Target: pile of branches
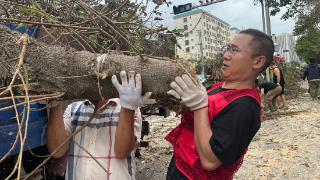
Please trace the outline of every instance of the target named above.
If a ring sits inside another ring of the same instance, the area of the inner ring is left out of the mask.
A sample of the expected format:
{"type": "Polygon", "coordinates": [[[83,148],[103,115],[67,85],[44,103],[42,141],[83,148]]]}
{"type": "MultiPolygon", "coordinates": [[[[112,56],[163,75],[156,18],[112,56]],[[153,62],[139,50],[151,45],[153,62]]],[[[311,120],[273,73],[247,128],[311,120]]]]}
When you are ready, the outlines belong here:
{"type": "Polygon", "coordinates": [[[27,28],[31,27],[36,27],[40,29],[38,40],[43,41],[52,45],[58,45],[66,47],[72,47],[78,50],[86,50],[91,52],[104,53],[109,50],[130,51],[138,54],[142,52],[141,40],[146,38],[146,35],[151,36],[165,30],[157,21],[153,20],[162,14],[156,10],[150,11],[151,13],[147,12],[148,1],[139,3],[126,0],[114,0],[102,2],[101,0],[68,0],[36,1],[32,0],[22,1],[19,0],[13,1],[0,0],[0,20],[1,24],[12,23],[18,24],[27,28]]]}
{"type": "Polygon", "coordinates": [[[300,84],[302,80],[301,79],[303,72],[302,72],[300,67],[299,64],[292,62],[290,63],[282,64],[278,64],[278,67],[283,71],[286,84],[285,91],[286,98],[291,99],[297,98],[300,95],[304,93],[305,93],[305,89],[302,88],[300,84]]]}

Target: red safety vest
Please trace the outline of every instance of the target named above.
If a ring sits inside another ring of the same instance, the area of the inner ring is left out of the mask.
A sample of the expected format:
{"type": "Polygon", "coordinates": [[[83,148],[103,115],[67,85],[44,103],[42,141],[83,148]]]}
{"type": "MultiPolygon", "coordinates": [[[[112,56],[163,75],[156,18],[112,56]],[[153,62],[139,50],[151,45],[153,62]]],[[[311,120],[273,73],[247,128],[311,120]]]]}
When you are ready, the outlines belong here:
{"type": "MultiPolygon", "coordinates": [[[[244,152],[237,162],[232,165],[229,169],[223,165],[212,171],[208,171],[204,169],[201,165],[200,159],[196,148],[194,134],[194,119],[193,112],[188,112],[183,115],[181,119],[181,123],[164,138],[171,143],[174,147],[174,157],[176,162],[176,166],[184,175],[190,179],[203,180],[227,180],[232,179],[234,174],[240,167],[247,149],[244,152]]],[[[231,90],[220,92],[214,95],[210,95],[208,99],[209,115],[210,124],[212,124],[212,120],[227,106],[232,102],[239,98],[246,96],[255,99],[261,107],[261,103],[260,94],[257,89],[241,89],[239,90],[231,90]]],[[[209,92],[222,86],[222,81],[213,85],[208,91],[209,92]]]]}

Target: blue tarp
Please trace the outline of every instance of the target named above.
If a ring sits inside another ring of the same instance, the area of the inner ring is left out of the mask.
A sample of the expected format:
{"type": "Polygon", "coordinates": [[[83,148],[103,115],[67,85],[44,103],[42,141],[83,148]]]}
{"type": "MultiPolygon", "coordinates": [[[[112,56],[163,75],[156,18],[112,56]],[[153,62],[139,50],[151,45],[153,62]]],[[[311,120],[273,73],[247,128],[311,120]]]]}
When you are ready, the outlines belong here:
{"type": "Polygon", "coordinates": [[[1,24],[11,29],[12,30],[13,30],[17,31],[21,33],[25,33],[29,35],[31,37],[36,37],[37,35],[37,27],[35,26],[31,26],[26,28],[26,27],[14,24],[1,24]]]}

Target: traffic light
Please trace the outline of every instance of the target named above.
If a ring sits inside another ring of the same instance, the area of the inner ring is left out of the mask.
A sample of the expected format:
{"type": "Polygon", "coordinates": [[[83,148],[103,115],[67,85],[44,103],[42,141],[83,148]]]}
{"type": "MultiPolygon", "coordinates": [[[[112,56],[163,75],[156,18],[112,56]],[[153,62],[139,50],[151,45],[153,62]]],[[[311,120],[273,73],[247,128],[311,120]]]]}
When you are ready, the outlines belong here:
{"type": "Polygon", "coordinates": [[[190,3],[186,4],[177,6],[173,6],[173,9],[174,15],[178,14],[192,10],[192,4],[190,3]]]}

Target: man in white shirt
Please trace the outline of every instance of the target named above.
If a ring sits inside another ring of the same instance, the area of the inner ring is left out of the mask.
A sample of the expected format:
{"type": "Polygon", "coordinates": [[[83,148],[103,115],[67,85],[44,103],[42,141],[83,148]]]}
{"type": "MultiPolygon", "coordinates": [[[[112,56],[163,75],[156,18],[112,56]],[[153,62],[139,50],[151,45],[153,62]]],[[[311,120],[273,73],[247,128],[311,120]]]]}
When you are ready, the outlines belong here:
{"type": "Polygon", "coordinates": [[[56,159],[68,153],[68,163],[66,169],[66,179],[86,180],[93,179],[123,180],[130,179],[135,179],[134,150],[140,138],[141,126],[141,114],[138,108],[143,104],[143,101],[151,96],[150,92],[146,93],[145,96],[141,96],[142,91],[141,78],[140,74],[135,74],[132,70],[128,74],[128,79],[125,71],[120,71],[121,85],[115,76],[112,77],[112,81],[119,94],[120,99],[110,99],[104,98],[97,102],[83,101],[75,102],[69,105],[63,114],[61,105],[51,108],[48,126],[48,149],[52,152],[69,137],[68,136],[87,123],[88,120],[92,118],[91,122],[71,139],[71,141],[62,146],[54,155],[56,159]]]}

